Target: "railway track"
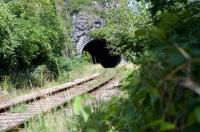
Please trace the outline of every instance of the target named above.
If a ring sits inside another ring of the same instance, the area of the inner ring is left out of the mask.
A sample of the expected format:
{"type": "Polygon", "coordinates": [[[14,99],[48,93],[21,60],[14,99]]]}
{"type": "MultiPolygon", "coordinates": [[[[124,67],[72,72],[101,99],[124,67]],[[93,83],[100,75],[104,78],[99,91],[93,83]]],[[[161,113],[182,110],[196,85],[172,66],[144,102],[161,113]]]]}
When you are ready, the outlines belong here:
{"type": "Polygon", "coordinates": [[[18,127],[19,126],[27,122],[32,119],[38,115],[51,111],[52,109],[60,107],[66,104],[70,101],[75,97],[83,94],[92,92],[104,85],[115,78],[116,74],[116,73],[112,75],[110,73],[104,72],[106,73],[99,74],[95,74],[91,76],[75,80],[71,82],[65,84],[50,88],[41,90],[36,92],[21,96],[11,99],[5,100],[0,102],[0,131],[8,131],[18,127]],[[22,112],[10,112],[11,108],[14,108],[20,106],[21,104],[25,104],[27,109],[22,112]]]}

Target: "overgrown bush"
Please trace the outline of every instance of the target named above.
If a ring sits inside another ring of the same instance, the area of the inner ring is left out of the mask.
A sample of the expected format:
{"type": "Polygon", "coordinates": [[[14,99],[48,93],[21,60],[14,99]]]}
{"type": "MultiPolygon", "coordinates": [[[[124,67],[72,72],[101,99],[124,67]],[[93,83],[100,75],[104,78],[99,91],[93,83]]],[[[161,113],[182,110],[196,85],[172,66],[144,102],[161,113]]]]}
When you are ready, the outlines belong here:
{"type": "Polygon", "coordinates": [[[36,86],[43,86],[45,83],[50,82],[55,79],[55,77],[53,73],[48,69],[46,65],[40,65],[42,66],[38,66],[31,74],[30,72],[31,78],[31,79],[29,83],[31,84],[29,85],[36,86]]]}
{"type": "Polygon", "coordinates": [[[63,27],[71,28],[69,21],[71,20],[65,20],[64,15],[57,15],[55,1],[53,0],[33,0],[35,1],[27,0],[5,0],[0,2],[0,61],[0,81],[3,81],[4,76],[9,76],[12,83],[17,87],[23,86],[17,84],[24,82],[23,84],[27,85],[31,85],[35,86],[43,84],[47,77],[52,78],[52,74],[56,78],[64,71],[69,71],[72,69],[70,63],[72,62],[68,59],[65,59],[64,55],[69,57],[68,54],[72,54],[74,52],[72,48],[72,43],[69,39],[70,36],[64,36],[71,34],[71,30],[63,27]],[[44,71],[44,78],[39,80],[33,76],[38,76],[40,71],[43,73],[44,71]],[[47,71],[52,73],[45,74],[47,71]]]}
{"type": "Polygon", "coordinates": [[[9,10],[7,5],[2,3],[0,3],[0,36],[0,60],[1,58],[0,64],[1,68],[3,66],[15,65],[10,60],[12,59],[13,61],[15,54],[14,49],[20,45],[16,42],[16,38],[14,33],[13,32],[14,28],[15,16],[11,14],[10,10],[9,10]]]}
{"type": "Polygon", "coordinates": [[[1,45],[0,58],[2,61],[0,62],[1,68],[6,69],[13,69],[13,68],[17,70],[21,69],[25,69],[43,64],[48,60],[50,55],[53,54],[56,56],[62,55],[62,51],[64,47],[65,42],[64,35],[62,31],[61,26],[56,15],[55,5],[53,0],[40,0],[32,2],[23,0],[19,1],[1,2],[1,17],[3,18],[0,23],[1,25],[1,45]]]}
{"type": "Polygon", "coordinates": [[[71,61],[72,60],[68,60],[62,57],[58,57],[52,56],[47,63],[49,69],[53,72],[54,72],[55,75],[59,76],[60,74],[60,72],[67,72],[71,70],[72,70],[71,61]]]}
{"type": "Polygon", "coordinates": [[[91,4],[92,1],[90,0],[69,0],[68,2],[67,0],[68,7],[67,5],[67,9],[71,15],[78,13],[82,8],[84,6],[92,5],[91,4]]]}
{"type": "MultiPolygon", "coordinates": [[[[189,131],[198,132],[200,124],[199,112],[200,96],[199,64],[200,50],[199,44],[200,32],[199,33],[200,25],[199,17],[200,9],[200,4],[198,0],[191,1],[187,0],[181,1],[168,0],[170,1],[157,0],[159,1],[151,0],[142,1],[138,4],[141,6],[140,12],[130,10],[126,4],[128,3],[122,4],[121,8],[116,9],[107,14],[107,26],[92,33],[93,37],[100,37],[106,39],[111,43],[111,47],[115,48],[119,52],[123,54],[126,58],[139,66],[138,70],[132,72],[122,85],[123,90],[128,91],[128,97],[111,101],[111,103],[108,103],[107,109],[101,109],[94,113],[88,122],[96,124],[91,127],[97,131],[105,128],[112,131],[185,131],[189,131]],[[140,122],[137,126],[134,125],[140,122]],[[98,115],[99,112],[102,116],[98,115]]],[[[88,124],[82,127],[84,130],[88,124]]]]}

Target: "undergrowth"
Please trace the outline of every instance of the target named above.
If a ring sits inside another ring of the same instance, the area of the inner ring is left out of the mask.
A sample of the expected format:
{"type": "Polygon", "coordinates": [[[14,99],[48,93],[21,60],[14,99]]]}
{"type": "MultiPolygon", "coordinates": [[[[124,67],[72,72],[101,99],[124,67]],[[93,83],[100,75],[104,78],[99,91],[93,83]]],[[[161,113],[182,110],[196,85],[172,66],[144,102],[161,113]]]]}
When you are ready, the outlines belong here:
{"type": "Polygon", "coordinates": [[[41,66],[38,68],[32,73],[11,74],[11,76],[5,76],[2,81],[1,80],[0,87],[2,92],[1,96],[6,96],[4,97],[10,98],[14,96],[18,96],[45,88],[50,87],[64,83],[71,81],[73,81],[75,79],[84,77],[88,75],[91,75],[98,72],[103,72],[103,68],[100,65],[92,66],[92,64],[81,59],[75,60],[68,61],[71,68],[69,71],[60,71],[60,75],[56,78],[51,74],[46,67],[47,66],[41,66]],[[12,76],[16,78],[14,78],[10,77],[12,76]]]}
{"type": "MultiPolygon", "coordinates": [[[[79,124],[80,122],[78,121],[88,121],[88,120],[92,113],[92,112],[97,108],[91,105],[86,105],[86,102],[89,100],[94,100],[94,98],[87,94],[85,94],[80,96],[79,96],[74,99],[65,106],[63,107],[62,105],[60,109],[55,109],[47,113],[38,116],[29,122],[25,125],[25,130],[28,132],[35,132],[40,131],[47,132],[62,131],[60,132],[67,131],[74,132],[81,131],[80,127],[78,127],[76,126],[81,124],[79,124]]],[[[100,85],[103,82],[112,77],[116,74],[116,70],[114,69],[106,69],[106,73],[102,76],[90,84],[88,84],[88,87],[92,87],[100,85]]],[[[90,124],[93,125],[95,124],[90,124]]]]}

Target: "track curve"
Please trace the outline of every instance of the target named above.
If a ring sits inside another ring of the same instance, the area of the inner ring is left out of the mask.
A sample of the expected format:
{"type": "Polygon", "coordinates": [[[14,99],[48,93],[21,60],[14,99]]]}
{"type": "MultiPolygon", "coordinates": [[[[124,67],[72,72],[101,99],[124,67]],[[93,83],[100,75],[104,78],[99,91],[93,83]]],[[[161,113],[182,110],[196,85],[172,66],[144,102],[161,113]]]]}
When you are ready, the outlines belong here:
{"type": "Polygon", "coordinates": [[[92,92],[111,81],[116,76],[116,72],[112,75],[106,72],[105,72],[101,74],[95,74],[91,76],[75,80],[75,81],[71,82],[51,88],[46,89],[36,92],[18,97],[14,99],[12,99],[6,102],[0,102],[0,111],[1,109],[0,118],[0,131],[4,131],[11,130],[16,127],[23,124],[36,116],[47,112],[52,110],[52,109],[60,107],[67,103],[75,97],[83,94],[92,92]],[[13,113],[9,111],[10,108],[21,104],[23,103],[27,104],[27,107],[25,112],[17,113],[13,113]],[[105,79],[100,82],[99,82],[98,78],[100,78],[105,79]]]}

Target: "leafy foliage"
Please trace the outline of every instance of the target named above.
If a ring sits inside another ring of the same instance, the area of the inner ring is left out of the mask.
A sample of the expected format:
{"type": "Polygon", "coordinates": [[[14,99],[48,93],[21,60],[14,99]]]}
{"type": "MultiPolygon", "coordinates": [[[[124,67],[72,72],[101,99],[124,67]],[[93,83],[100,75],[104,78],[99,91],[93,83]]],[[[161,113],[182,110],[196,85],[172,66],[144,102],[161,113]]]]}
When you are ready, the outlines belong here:
{"type": "Polygon", "coordinates": [[[68,4],[67,9],[71,15],[78,13],[82,8],[83,6],[87,6],[91,4],[92,1],[90,0],[68,0],[67,3],[68,4]]]}
{"type": "Polygon", "coordinates": [[[101,112],[101,117],[97,116],[92,117],[90,122],[99,121],[103,124],[95,126],[96,129],[106,126],[106,129],[117,131],[197,131],[200,129],[198,112],[200,100],[199,85],[200,81],[199,79],[200,73],[199,64],[200,50],[199,45],[200,31],[199,33],[200,26],[199,15],[200,9],[200,5],[199,1],[188,1],[190,0],[177,1],[171,0],[167,1],[159,0],[161,1],[149,0],[143,1],[141,0],[139,4],[141,12],[136,12],[127,8],[128,3],[122,3],[121,7],[112,11],[106,15],[108,25],[104,28],[97,30],[92,33],[93,37],[98,37],[106,39],[110,42],[111,46],[126,57],[126,59],[140,66],[138,70],[132,72],[122,85],[123,90],[128,91],[128,98],[118,99],[118,101],[111,101],[115,107],[113,110],[109,105],[107,108],[111,109],[111,112],[104,109],[98,110],[97,113],[101,112]],[[135,122],[143,122],[144,126],[139,128],[135,126],[135,122]],[[134,118],[128,118],[134,115],[134,110],[138,117],[134,118]],[[110,118],[105,118],[110,114],[110,118]],[[133,112],[126,112],[130,110],[133,112]],[[134,122],[136,119],[139,121],[134,122]]]}
{"type": "Polygon", "coordinates": [[[64,15],[58,15],[56,8],[56,4],[54,0],[33,0],[35,1],[27,0],[5,0],[0,2],[0,61],[0,81],[4,82],[4,77],[9,76],[11,82],[17,87],[23,86],[17,84],[22,83],[26,85],[41,86],[46,81],[51,80],[58,77],[60,74],[71,70],[71,63],[69,59],[68,60],[64,57],[66,56],[70,57],[73,52],[72,43],[70,38],[71,30],[70,20],[68,17],[64,18],[64,15]],[[43,79],[38,78],[35,76],[41,76],[39,74],[45,72],[43,77],[43,79]]]}
{"type": "Polygon", "coordinates": [[[13,68],[16,69],[20,68],[21,69],[25,68],[39,65],[48,61],[51,54],[58,55],[56,56],[61,56],[61,53],[64,46],[64,36],[62,31],[58,22],[58,18],[56,16],[56,11],[54,5],[54,1],[50,0],[35,1],[30,3],[31,2],[23,0],[21,1],[10,1],[6,3],[2,2],[0,7],[1,9],[1,17],[3,18],[0,23],[1,25],[1,45],[0,58],[2,61],[0,62],[1,68],[5,69],[9,68],[9,69],[13,68]]]}

